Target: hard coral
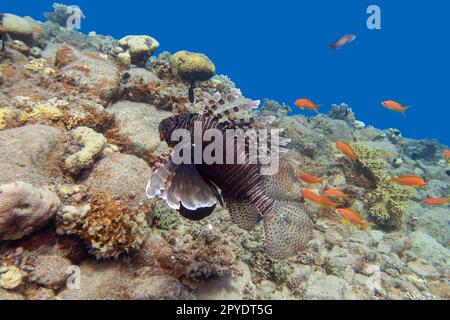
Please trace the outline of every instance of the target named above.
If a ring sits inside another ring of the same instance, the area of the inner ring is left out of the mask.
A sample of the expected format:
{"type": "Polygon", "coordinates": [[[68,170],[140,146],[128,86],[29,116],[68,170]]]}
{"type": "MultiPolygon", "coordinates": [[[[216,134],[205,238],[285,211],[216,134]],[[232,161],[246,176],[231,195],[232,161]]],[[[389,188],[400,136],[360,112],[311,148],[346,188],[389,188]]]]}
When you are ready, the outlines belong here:
{"type": "Polygon", "coordinates": [[[17,240],[43,226],[55,215],[60,205],[60,201],[56,194],[49,190],[43,188],[38,189],[27,183],[18,181],[14,183],[0,186],[0,240],[17,240]]]}
{"type": "Polygon", "coordinates": [[[202,54],[185,51],[179,51],[171,56],[170,61],[171,68],[173,75],[179,76],[181,78],[188,81],[205,81],[211,79],[215,74],[215,66],[207,56],[202,54]]]}
{"type": "Polygon", "coordinates": [[[88,214],[82,227],[77,233],[89,244],[89,252],[99,258],[118,258],[122,253],[127,253],[131,250],[140,248],[149,234],[150,230],[147,223],[147,218],[145,212],[133,212],[129,207],[126,200],[121,199],[117,200],[107,194],[101,194],[94,195],[91,203],[92,211],[88,214]]]}
{"type": "Polygon", "coordinates": [[[78,127],[71,132],[73,137],[80,143],[83,145],[83,148],[79,151],[71,155],[65,160],[64,165],[65,169],[69,172],[74,175],[78,174],[80,171],[87,168],[93,164],[95,159],[102,151],[107,144],[107,140],[102,134],[98,133],[92,129],[85,127],[78,127]]]}
{"type": "MultiPolygon", "coordinates": [[[[130,63],[137,65],[145,65],[147,61],[153,53],[159,46],[159,42],[152,37],[145,35],[131,35],[123,38],[119,40],[119,44],[124,50],[128,50],[124,53],[129,55],[131,60],[130,63]]],[[[124,54],[120,57],[124,60],[124,54]]]]}
{"type": "Polygon", "coordinates": [[[408,201],[412,199],[415,195],[415,191],[411,189],[392,182],[390,176],[386,173],[389,167],[388,163],[381,158],[377,151],[369,148],[365,145],[361,143],[355,143],[351,145],[357,156],[357,163],[370,174],[376,185],[375,189],[367,195],[366,199],[369,215],[375,219],[376,223],[383,227],[391,229],[397,229],[401,227],[404,222],[408,209],[408,201]]]}

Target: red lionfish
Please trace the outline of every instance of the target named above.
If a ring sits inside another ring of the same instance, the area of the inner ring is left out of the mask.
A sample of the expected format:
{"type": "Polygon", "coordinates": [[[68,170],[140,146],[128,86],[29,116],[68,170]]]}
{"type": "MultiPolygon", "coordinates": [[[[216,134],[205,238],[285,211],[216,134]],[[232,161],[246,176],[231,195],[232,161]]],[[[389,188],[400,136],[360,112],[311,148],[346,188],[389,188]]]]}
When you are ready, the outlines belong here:
{"type": "MultiPolygon", "coordinates": [[[[262,219],[264,227],[266,252],[273,258],[282,259],[289,257],[305,249],[312,236],[313,224],[300,202],[288,200],[287,195],[292,189],[297,179],[292,165],[286,160],[280,158],[278,171],[272,176],[261,175],[262,164],[249,161],[248,146],[250,140],[246,140],[246,148],[238,148],[233,144],[234,155],[235,159],[242,157],[245,161],[240,164],[186,164],[176,165],[170,160],[159,166],[152,175],[146,189],[147,196],[151,199],[159,196],[173,209],[178,210],[182,216],[191,220],[200,220],[212,214],[218,202],[227,208],[232,222],[244,230],[252,230],[262,219]]],[[[171,138],[174,130],[182,128],[187,130],[194,136],[194,121],[200,121],[203,132],[208,129],[219,129],[225,140],[225,130],[243,128],[262,128],[275,121],[275,117],[250,117],[252,111],[259,106],[259,101],[251,101],[243,97],[238,89],[223,97],[218,92],[202,113],[194,113],[178,115],[164,120],[160,123],[159,129],[161,137],[172,149],[176,144],[171,138]],[[242,118],[242,114],[246,114],[246,118],[242,118]]],[[[280,138],[280,146],[286,146],[290,139],[280,138]]],[[[211,142],[203,142],[203,148],[211,142]]],[[[280,147],[281,152],[289,150],[280,147]]],[[[193,149],[197,147],[193,144],[193,149]]]]}

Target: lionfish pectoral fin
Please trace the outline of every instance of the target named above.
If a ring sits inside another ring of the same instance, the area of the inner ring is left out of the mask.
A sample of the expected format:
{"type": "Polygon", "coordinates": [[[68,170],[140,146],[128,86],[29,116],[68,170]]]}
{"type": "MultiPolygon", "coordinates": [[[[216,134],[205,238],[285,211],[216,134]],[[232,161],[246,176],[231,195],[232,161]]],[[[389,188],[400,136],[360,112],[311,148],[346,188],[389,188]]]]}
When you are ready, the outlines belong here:
{"type": "Polygon", "coordinates": [[[261,215],[258,209],[251,202],[244,200],[224,195],[223,197],[225,201],[226,208],[228,209],[230,217],[232,222],[242,229],[248,231],[252,230],[257,224],[261,219],[261,215]]]}
{"type": "Polygon", "coordinates": [[[216,207],[217,203],[221,203],[221,199],[216,187],[212,184],[206,181],[199,173],[195,166],[190,164],[177,165],[173,179],[172,177],[170,185],[165,191],[163,197],[171,208],[178,210],[185,217],[192,220],[199,220],[204,218],[212,213],[216,207]]]}
{"type": "Polygon", "coordinates": [[[289,201],[280,201],[276,200],[271,210],[266,213],[264,217],[265,245],[266,252],[274,259],[284,259],[295,255],[304,250],[312,238],[313,228],[313,223],[302,207],[301,203],[289,201]]]}
{"type": "Polygon", "coordinates": [[[170,183],[175,173],[175,167],[169,160],[156,169],[152,174],[150,178],[146,187],[146,194],[149,199],[153,199],[157,197],[162,195],[170,183]]]}
{"type": "Polygon", "coordinates": [[[185,208],[181,203],[179,211],[180,215],[187,219],[194,221],[198,221],[203,219],[211,215],[214,211],[216,207],[216,205],[214,205],[210,207],[204,207],[193,210],[192,210],[185,208]]]}

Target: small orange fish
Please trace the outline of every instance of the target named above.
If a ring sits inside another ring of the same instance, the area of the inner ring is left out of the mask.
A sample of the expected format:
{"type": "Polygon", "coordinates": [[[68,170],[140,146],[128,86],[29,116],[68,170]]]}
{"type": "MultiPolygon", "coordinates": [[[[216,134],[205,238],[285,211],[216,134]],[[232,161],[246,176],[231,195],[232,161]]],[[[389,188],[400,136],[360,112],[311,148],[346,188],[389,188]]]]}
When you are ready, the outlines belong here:
{"type": "Polygon", "coordinates": [[[304,98],[303,98],[295,101],[294,104],[299,108],[303,110],[312,110],[319,114],[318,109],[321,105],[317,105],[312,102],[311,100],[304,98]]]}
{"type": "Polygon", "coordinates": [[[448,161],[450,160],[450,151],[449,149],[445,149],[447,150],[444,150],[443,155],[445,160],[448,161]]]}
{"type": "Polygon", "coordinates": [[[324,192],[326,196],[330,197],[331,198],[338,199],[343,198],[347,198],[351,197],[351,196],[347,194],[340,190],[334,189],[329,189],[324,192]]]}
{"type": "Polygon", "coordinates": [[[424,204],[432,206],[441,205],[449,204],[450,202],[450,198],[427,198],[421,201],[424,203],[424,204]]]}
{"type": "Polygon", "coordinates": [[[357,212],[350,208],[346,208],[348,209],[337,209],[336,211],[343,217],[344,221],[350,221],[352,224],[361,226],[363,229],[367,229],[369,225],[369,223],[357,212]]]}
{"type": "Polygon", "coordinates": [[[393,178],[392,181],[402,185],[407,186],[414,188],[418,188],[424,186],[428,185],[427,184],[422,178],[414,176],[402,176],[404,177],[393,178]]]}
{"type": "Polygon", "coordinates": [[[310,184],[316,184],[323,183],[323,179],[318,178],[303,172],[299,174],[299,178],[304,181],[310,184]]]}
{"type": "Polygon", "coordinates": [[[409,106],[407,107],[403,106],[399,103],[395,101],[389,100],[381,102],[382,106],[390,110],[402,113],[405,117],[406,116],[405,111],[410,108],[409,106]]]}
{"type": "Polygon", "coordinates": [[[350,158],[354,161],[356,161],[357,158],[355,153],[353,149],[348,143],[344,142],[336,142],[336,145],[339,150],[344,154],[350,158]]]}
{"type": "Polygon", "coordinates": [[[320,196],[315,193],[312,191],[308,189],[301,189],[301,191],[305,199],[312,201],[316,203],[320,203],[321,201],[320,196]]]}
{"type": "Polygon", "coordinates": [[[319,203],[321,206],[328,207],[334,209],[339,205],[333,201],[329,198],[323,195],[320,196],[318,196],[319,203]]]}

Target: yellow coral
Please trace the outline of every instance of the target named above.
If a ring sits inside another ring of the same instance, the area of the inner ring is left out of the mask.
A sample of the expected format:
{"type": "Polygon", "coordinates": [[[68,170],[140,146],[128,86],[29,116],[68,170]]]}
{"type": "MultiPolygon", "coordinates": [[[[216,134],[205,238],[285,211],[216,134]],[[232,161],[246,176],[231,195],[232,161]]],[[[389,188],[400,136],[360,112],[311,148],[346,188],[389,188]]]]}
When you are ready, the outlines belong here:
{"type": "Polygon", "coordinates": [[[16,113],[13,109],[6,107],[4,108],[0,108],[0,130],[5,128],[9,125],[7,124],[14,119],[16,115],[16,113]]]}
{"type": "Polygon", "coordinates": [[[42,58],[38,58],[40,59],[34,59],[28,62],[24,67],[26,69],[30,71],[44,71],[46,67],[46,59],[42,58]]]}
{"type": "Polygon", "coordinates": [[[67,106],[67,102],[56,98],[53,98],[43,103],[34,103],[27,97],[20,96],[15,98],[27,108],[23,111],[19,119],[20,123],[24,123],[31,120],[45,120],[56,121],[62,119],[64,115],[59,108],[67,106]]]}
{"type": "Polygon", "coordinates": [[[75,153],[71,155],[66,159],[64,163],[64,167],[71,173],[75,175],[79,173],[81,170],[86,168],[93,164],[95,158],[99,155],[106,145],[107,141],[105,137],[101,134],[90,128],[84,127],[79,127],[72,131],[73,137],[84,146],[80,151],[75,153]]]}
{"type": "Polygon", "coordinates": [[[185,51],[180,51],[171,56],[170,60],[170,64],[172,72],[175,76],[178,76],[185,80],[194,81],[205,81],[211,79],[215,74],[215,66],[207,56],[202,54],[185,51]]]}
{"type": "Polygon", "coordinates": [[[389,228],[399,228],[403,223],[408,211],[408,203],[415,195],[415,191],[411,189],[392,182],[392,178],[386,173],[389,166],[387,162],[381,158],[378,152],[361,143],[353,143],[352,147],[357,157],[358,164],[370,173],[376,184],[376,188],[367,195],[366,201],[369,208],[368,212],[375,220],[379,225],[389,228]]]}

